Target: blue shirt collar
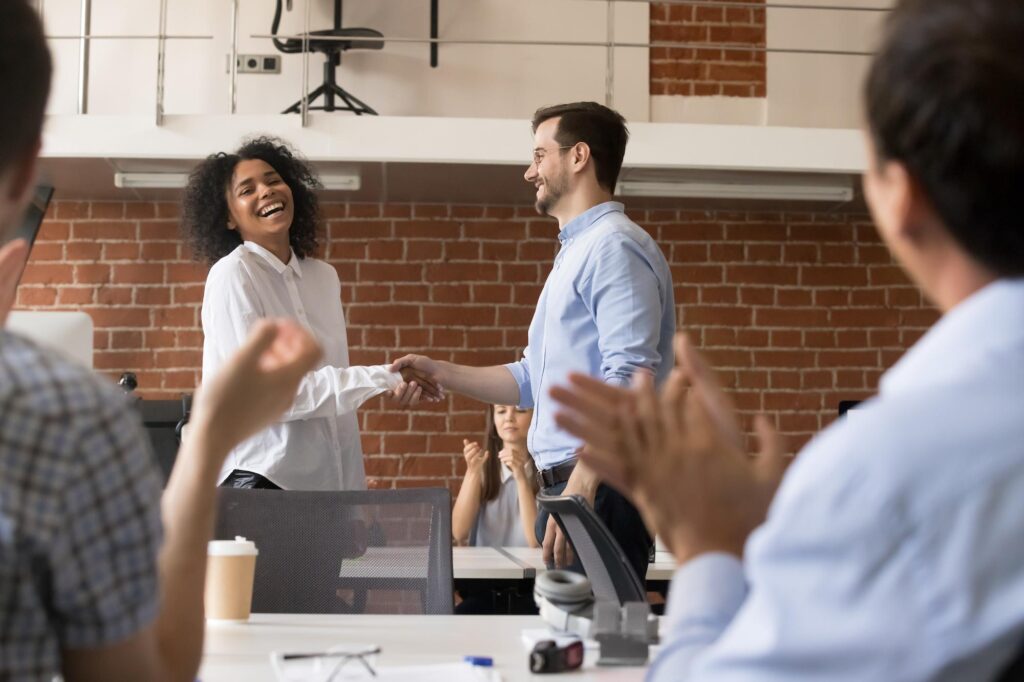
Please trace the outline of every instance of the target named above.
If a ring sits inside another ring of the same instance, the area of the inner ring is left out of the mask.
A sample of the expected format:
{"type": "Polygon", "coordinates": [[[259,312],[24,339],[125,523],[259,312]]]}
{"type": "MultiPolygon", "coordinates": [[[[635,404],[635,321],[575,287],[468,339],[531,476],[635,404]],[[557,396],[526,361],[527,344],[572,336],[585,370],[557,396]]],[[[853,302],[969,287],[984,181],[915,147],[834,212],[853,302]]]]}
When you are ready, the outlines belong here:
{"type": "Polygon", "coordinates": [[[624,206],[621,202],[608,201],[592,207],[574,218],[562,228],[558,236],[559,241],[564,244],[568,240],[575,238],[582,234],[607,213],[614,212],[624,213],[624,206]]]}

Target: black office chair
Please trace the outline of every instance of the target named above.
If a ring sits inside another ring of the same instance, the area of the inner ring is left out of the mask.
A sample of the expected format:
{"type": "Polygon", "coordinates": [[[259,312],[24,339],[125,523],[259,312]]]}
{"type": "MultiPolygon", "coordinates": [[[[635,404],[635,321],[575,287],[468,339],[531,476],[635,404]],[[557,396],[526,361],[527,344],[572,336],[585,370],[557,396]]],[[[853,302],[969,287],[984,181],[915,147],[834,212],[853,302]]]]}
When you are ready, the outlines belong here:
{"type": "MultiPolygon", "coordinates": [[[[367,28],[342,28],[342,0],[334,0],[334,27],[330,29],[313,31],[308,34],[308,45],[306,49],[310,52],[322,52],[325,56],[323,83],[307,95],[307,106],[308,110],[339,111],[350,111],[358,115],[366,114],[378,115],[374,109],[337,84],[335,71],[341,62],[341,53],[352,49],[379,50],[384,48],[384,40],[365,40],[367,38],[383,38],[383,33],[367,28]],[[323,106],[314,106],[313,102],[323,95],[323,106]],[[364,40],[337,40],[337,38],[363,38],[364,40]],[[325,37],[334,38],[334,40],[317,39],[325,37]],[[344,104],[336,103],[336,96],[344,104]]],[[[280,40],[275,37],[273,41],[276,48],[283,53],[303,53],[304,41],[301,37],[280,40]]],[[[276,36],[280,25],[282,10],[282,0],[277,0],[271,33],[276,36]]],[[[299,113],[301,109],[301,99],[287,108],[283,113],[299,113]]],[[[288,0],[288,10],[293,3],[288,0]]]]}
{"type": "Polygon", "coordinates": [[[258,551],[252,609],[256,613],[398,613],[451,614],[453,610],[453,583],[450,492],[445,488],[356,491],[287,491],[219,488],[215,539],[228,539],[240,535],[255,542],[258,551]]]}
{"type": "Polygon", "coordinates": [[[176,400],[136,400],[135,405],[139,412],[165,485],[172,471],[181,442],[182,431],[189,418],[192,398],[191,394],[187,394],[176,400]]]}
{"type": "Polygon", "coordinates": [[[607,527],[580,496],[549,496],[542,493],[536,497],[540,508],[552,514],[572,545],[591,584],[595,597],[599,601],[615,601],[621,606],[628,602],[646,602],[646,593],[644,587],[621,548],[607,527]]]}

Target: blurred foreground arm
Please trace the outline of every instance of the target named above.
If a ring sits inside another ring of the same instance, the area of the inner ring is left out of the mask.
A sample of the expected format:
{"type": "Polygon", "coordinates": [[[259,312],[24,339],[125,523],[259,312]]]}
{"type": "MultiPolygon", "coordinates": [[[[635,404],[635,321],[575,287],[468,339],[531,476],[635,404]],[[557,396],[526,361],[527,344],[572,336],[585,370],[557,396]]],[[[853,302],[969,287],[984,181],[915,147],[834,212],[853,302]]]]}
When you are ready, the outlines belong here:
{"type": "Polygon", "coordinates": [[[183,443],[162,500],[165,540],[159,556],[160,610],[154,624],[116,644],[94,649],[64,651],[64,678],[70,682],[81,680],[194,680],[201,659],[204,629],[203,597],[206,565],[206,546],[212,535],[215,511],[216,478],[227,455],[235,445],[277,419],[292,402],[302,378],[314,367],[322,351],[309,333],[292,322],[266,320],[257,324],[243,346],[197,391],[187,440],[183,443]]]}

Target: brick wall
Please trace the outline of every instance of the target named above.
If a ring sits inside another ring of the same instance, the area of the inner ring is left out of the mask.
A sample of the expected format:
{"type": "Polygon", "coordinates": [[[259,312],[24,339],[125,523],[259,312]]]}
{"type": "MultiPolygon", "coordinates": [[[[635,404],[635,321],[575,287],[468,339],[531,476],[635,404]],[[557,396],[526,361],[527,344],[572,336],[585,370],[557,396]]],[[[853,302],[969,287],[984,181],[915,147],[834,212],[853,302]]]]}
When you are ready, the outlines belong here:
{"type": "Polygon", "coordinates": [[[666,3],[650,5],[650,42],[667,42],[686,43],[692,47],[655,47],[650,50],[650,95],[761,97],[766,96],[766,53],[742,47],[766,47],[766,26],[764,0],[739,0],[751,4],[752,8],[734,7],[717,7],[666,3]],[[736,49],[707,48],[695,47],[707,43],[736,45],[736,49]]]}
{"type": "MultiPolygon", "coordinates": [[[[672,264],[679,321],[711,358],[744,414],[765,410],[797,446],[833,419],[838,399],[870,395],[880,375],[937,317],[889,258],[866,215],[680,210],[635,211],[633,217],[657,239],[672,264]]],[[[353,363],[379,363],[401,351],[423,351],[458,362],[485,364],[513,361],[526,341],[526,328],[555,251],[555,225],[526,206],[328,204],[327,258],[341,274],[353,363]]],[[[95,320],[95,367],[115,378],[123,369],[136,371],[145,397],[172,397],[195,386],[203,347],[198,315],[206,269],[189,262],[178,239],[175,205],[163,203],[56,203],[45,222],[19,290],[20,307],[85,309],[95,320]]],[[[409,412],[386,411],[382,398],[369,402],[360,414],[368,474],[375,486],[458,485],[463,437],[480,438],[484,407],[471,400],[453,396],[445,403],[409,412]]]]}

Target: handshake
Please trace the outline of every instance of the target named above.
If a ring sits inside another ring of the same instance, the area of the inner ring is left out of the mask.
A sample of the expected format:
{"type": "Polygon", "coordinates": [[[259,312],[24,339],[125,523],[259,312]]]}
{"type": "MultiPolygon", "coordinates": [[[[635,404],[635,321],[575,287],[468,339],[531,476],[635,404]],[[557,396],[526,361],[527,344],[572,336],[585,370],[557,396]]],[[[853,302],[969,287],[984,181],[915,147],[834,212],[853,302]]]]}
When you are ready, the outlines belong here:
{"type": "Polygon", "coordinates": [[[423,356],[415,355],[407,355],[390,364],[389,371],[400,373],[403,383],[396,387],[390,394],[392,401],[397,403],[401,407],[413,406],[422,400],[429,402],[440,402],[444,397],[444,390],[439,376],[440,370],[439,363],[423,356]]]}

